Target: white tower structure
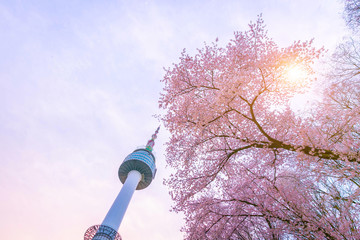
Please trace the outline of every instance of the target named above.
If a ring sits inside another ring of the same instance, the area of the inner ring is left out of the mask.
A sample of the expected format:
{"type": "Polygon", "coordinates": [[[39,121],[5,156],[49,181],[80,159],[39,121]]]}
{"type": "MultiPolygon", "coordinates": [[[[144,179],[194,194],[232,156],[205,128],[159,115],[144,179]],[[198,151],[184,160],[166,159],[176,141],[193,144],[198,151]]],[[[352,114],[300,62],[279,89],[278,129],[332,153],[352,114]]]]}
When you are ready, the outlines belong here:
{"type": "Polygon", "coordinates": [[[118,171],[119,180],[124,184],[101,225],[96,225],[87,229],[84,236],[84,240],[121,240],[121,235],[117,232],[127,209],[134,191],[143,189],[150,185],[155,176],[156,172],[155,158],[152,152],[158,132],[160,127],[158,128],[147,143],[146,147],[137,149],[125,158],[118,171]]]}

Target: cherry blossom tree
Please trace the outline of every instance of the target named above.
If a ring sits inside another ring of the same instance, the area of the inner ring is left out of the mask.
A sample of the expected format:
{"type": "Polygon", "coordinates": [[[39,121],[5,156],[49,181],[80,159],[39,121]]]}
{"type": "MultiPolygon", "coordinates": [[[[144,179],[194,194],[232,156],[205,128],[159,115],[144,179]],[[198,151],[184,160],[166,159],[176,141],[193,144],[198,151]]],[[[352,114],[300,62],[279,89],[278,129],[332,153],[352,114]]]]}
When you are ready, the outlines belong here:
{"type": "Polygon", "coordinates": [[[170,193],[175,203],[174,210],[184,212],[187,224],[183,228],[187,239],[360,239],[360,195],[359,152],[360,147],[359,124],[359,93],[351,103],[351,110],[343,106],[352,95],[345,89],[350,87],[348,82],[330,84],[324,92],[324,100],[313,106],[311,114],[298,115],[290,108],[290,101],[294,95],[305,92],[315,80],[312,64],[322,55],[323,49],[314,49],[311,41],[294,43],[287,48],[279,48],[268,36],[263,21],[261,17],[254,23],[250,23],[248,31],[235,33],[234,39],[225,47],[218,46],[217,42],[207,45],[192,56],[183,51],[178,63],[167,69],[163,81],[165,85],[160,101],[160,107],[167,111],[162,119],[171,136],[167,149],[167,164],[177,171],[165,182],[171,189],[170,193]],[[299,81],[290,80],[289,72],[295,67],[306,73],[299,81]]]}

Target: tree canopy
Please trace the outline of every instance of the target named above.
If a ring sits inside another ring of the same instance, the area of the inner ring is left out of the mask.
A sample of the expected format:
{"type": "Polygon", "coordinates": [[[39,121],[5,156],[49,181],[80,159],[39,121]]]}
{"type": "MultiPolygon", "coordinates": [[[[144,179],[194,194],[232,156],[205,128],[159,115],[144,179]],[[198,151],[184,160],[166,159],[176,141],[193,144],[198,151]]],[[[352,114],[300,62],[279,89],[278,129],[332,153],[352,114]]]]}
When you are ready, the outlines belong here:
{"type": "Polygon", "coordinates": [[[356,30],[360,25],[360,2],[357,0],[344,0],[345,6],[345,10],[344,15],[347,25],[354,30],[356,30]]]}
{"type": "Polygon", "coordinates": [[[290,104],[293,95],[305,92],[315,80],[313,65],[325,50],[313,47],[312,41],[296,42],[286,48],[280,48],[268,35],[263,21],[260,16],[255,23],[250,23],[247,31],[235,33],[234,38],[224,47],[218,46],[217,42],[205,46],[192,56],[183,51],[179,61],[166,71],[163,81],[165,85],[160,101],[160,106],[167,111],[162,120],[172,135],[167,148],[167,163],[177,171],[165,182],[171,188],[171,195],[175,203],[174,210],[184,212],[186,219],[186,239],[360,239],[360,173],[360,127],[358,123],[360,116],[359,65],[351,67],[351,71],[345,73],[345,66],[349,66],[349,59],[358,62],[344,53],[353,52],[348,44],[337,52],[338,67],[328,76],[331,81],[323,90],[323,99],[312,106],[311,112],[301,115],[295,113],[290,104]],[[302,72],[301,79],[294,80],[289,76],[294,67],[302,72]]]}

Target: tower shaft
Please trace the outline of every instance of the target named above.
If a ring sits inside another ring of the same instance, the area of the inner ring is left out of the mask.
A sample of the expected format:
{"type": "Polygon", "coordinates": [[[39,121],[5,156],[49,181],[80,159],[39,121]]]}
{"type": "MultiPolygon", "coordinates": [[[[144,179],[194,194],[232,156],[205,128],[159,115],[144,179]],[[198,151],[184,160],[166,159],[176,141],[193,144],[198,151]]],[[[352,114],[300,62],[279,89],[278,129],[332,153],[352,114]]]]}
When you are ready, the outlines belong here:
{"type": "Polygon", "coordinates": [[[121,190],[112,205],[105,218],[102,223],[102,225],[108,226],[116,230],[118,230],[131,199],[136,188],[141,179],[142,176],[141,176],[140,172],[136,171],[137,170],[133,170],[129,172],[125,182],[121,189],[121,190]]]}

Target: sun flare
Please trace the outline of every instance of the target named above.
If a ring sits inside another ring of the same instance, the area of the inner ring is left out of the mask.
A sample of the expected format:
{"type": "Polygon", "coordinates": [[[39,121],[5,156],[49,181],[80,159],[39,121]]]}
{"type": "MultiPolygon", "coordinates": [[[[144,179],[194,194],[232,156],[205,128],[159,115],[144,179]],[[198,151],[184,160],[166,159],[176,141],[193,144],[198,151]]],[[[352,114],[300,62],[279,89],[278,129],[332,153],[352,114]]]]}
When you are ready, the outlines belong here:
{"type": "Polygon", "coordinates": [[[294,65],[287,68],[286,72],[286,76],[287,81],[292,82],[297,82],[303,80],[305,77],[306,79],[307,74],[306,70],[302,67],[298,65],[294,65]]]}

